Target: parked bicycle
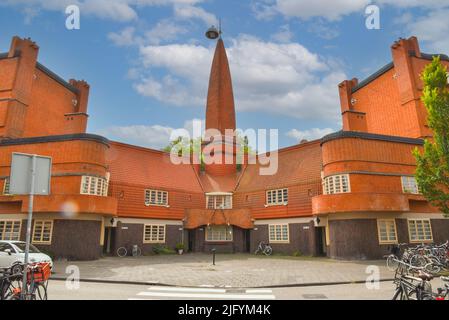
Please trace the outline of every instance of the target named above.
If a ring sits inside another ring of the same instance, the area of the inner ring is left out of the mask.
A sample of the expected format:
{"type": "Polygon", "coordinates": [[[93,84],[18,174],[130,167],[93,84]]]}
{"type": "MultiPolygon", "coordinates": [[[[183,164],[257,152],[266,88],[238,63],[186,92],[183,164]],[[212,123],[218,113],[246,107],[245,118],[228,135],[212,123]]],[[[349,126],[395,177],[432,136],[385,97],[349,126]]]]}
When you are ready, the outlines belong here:
{"type": "Polygon", "coordinates": [[[386,257],[387,268],[392,271],[396,270],[398,266],[398,261],[406,263],[414,267],[425,268],[425,271],[432,274],[436,274],[445,269],[449,269],[449,240],[445,243],[440,245],[430,244],[427,245],[423,244],[413,247],[409,247],[402,250],[402,247],[406,246],[406,244],[400,244],[393,246],[391,254],[386,257]]]}
{"type": "Polygon", "coordinates": [[[5,269],[1,271],[0,280],[0,300],[47,300],[48,298],[47,290],[48,286],[48,280],[51,274],[51,268],[49,263],[36,263],[27,266],[27,277],[26,292],[23,293],[23,274],[14,273],[12,269],[5,269]]]}
{"type": "Polygon", "coordinates": [[[271,255],[273,250],[271,246],[270,245],[263,242],[260,242],[255,252],[255,255],[262,253],[266,255],[267,256],[271,255]]]}
{"type": "MultiPolygon", "coordinates": [[[[140,247],[137,245],[135,244],[131,246],[128,246],[130,252],[132,257],[137,257],[142,255],[142,251],[140,247]]],[[[122,257],[124,257],[128,255],[128,250],[125,246],[117,249],[117,256],[122,257]]]]}

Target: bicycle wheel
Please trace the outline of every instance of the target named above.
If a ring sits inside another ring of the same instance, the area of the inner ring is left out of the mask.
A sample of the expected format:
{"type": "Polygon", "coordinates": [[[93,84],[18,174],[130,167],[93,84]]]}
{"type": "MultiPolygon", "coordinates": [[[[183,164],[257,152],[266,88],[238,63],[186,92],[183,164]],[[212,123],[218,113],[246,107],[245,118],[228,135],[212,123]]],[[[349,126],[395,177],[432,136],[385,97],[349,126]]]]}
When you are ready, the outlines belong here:
{"type": "Polygon", "coordinates": [[[392,271],[396,271],[399,265],[399,262],[396,256],[395,255],[391,255],[387,257],[386,263],[388,270],[392,271]]]}
{"type": "Polygon", "coordinates": [[[132,253],[133,257],[137,257],[142,255],[142,252],[140,247],[137,247],[132,253]]]}
{"type": "Polygon", "coordinates": [[[427,264],[427,260],[423,256],[419,255],[414,255],[410,260],[410,264],[415,267],[423,267],[427,264]]]}
{"type": "Polygon", "coordinates": [[[272,248],[270,246],[267,246],[266,248],[265,246],[264,253],[267,257],[268,256],[272,254],[272,248]]]}
{"type": "Polygon", "coordinates": [[[47,289],[47,283],[38,283],[35,287],[34,294],[35,300],[48,300],[47,289]]]}
{"type": "Polygon", "coordinates": [[[121,247],[117,249],[117,256],[121,257],[125,257],[127,255],[127,251],[125,247],[121,247]]]}
{"type": "Polygon", "coordinates": [[[14,276],[10,276],[4,279],[2,285],[0,289],[1,296],[0,299],[3,300],[20,300],[20,294],[22,287],[22,276],[20,275],[16,275],[14,276]]]}

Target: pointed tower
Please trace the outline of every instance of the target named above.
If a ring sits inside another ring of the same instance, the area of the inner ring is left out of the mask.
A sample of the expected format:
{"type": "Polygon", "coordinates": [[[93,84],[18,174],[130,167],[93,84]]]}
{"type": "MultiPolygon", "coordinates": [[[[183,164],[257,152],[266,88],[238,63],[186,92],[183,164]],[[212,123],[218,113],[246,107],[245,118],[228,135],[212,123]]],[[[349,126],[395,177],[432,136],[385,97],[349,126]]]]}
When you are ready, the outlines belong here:
{"type": "Polygon", "coordinates": [[[206,129],[218,129],[224,136],[225,132],[225,129],[230,129],[235,130],[236,126],[235,115],[235,110],[232,83],[228,60],[223,40],[219,37],[214,56],[210,76],[207,100],[206,115],[206,129]]]}
{"type": "Polygon", "coordinates": [[[236,143],[234,133],[236,126],[234,100],[231,76],[228,59],[223,41],[221,37],[221,31],[211,28],[206,35],[211,39],[218,39],[212,65],[210,76],[207,100],[206,113],[206,134],[203,149],[206,164],[205,168],[207,173],[214,175],[226,175],[236,173],[236,143]],[[211,133],[212,129],[216,133],[211,133]],[[212,31],[212,35],[208,34],[212,31]]]}

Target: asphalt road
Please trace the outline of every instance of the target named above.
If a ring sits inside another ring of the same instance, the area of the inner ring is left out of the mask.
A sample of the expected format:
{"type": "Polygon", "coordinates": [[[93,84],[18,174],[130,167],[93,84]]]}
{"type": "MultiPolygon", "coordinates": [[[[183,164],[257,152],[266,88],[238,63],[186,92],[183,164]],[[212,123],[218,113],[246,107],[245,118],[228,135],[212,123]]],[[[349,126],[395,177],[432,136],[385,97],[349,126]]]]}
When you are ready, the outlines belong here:
{"type": "Polygon", "coordinates": [[[255,289],[240,289],[220,288],[202,287],[198,288],[172,287],[141,285],[116,284],[83,282],[79,283],[79,288],[74,287],[70,284],[67,286],[65,281],[52,280],[49,284],[49,300],[169,300],[173,299],[180,300],[270,300],[276,299],[281,300],[306,300],[323,299],[346,300],[361,300],[365,299],[376,300],[390,300],[394,291],[394,285],[390,282],[381,282],[379,288],[368,290],[365,284],[328,285],[324,286],[302,287],[275,288],[255,289]]]}

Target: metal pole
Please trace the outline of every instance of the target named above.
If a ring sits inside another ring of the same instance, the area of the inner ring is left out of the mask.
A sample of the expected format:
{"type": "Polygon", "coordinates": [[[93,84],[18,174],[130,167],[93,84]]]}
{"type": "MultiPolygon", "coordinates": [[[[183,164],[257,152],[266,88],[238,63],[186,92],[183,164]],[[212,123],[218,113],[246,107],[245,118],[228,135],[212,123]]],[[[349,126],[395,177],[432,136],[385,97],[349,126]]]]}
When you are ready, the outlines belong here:
{"type": "Polygon", "coordinates": [[[26,299],[27,289],[27,269],[29,261],[29,253],[31,238],[31,234],[32,220],[33,210],[34,192],[35,182],[36,160],[36,155],[32,155],[31,173],[30,190],[29,195],[28,212],[28,216],[26,234],[26,242],[24,262],[23,269],[23,274],[22,295],[22,299],[26,299]]]}
{"type": "Polygon", "coordinates": [[[214,249],[216,248],[212,249],[213,257],[213,265],[215,265],[215,261],[216,249],[214,249]]]}

